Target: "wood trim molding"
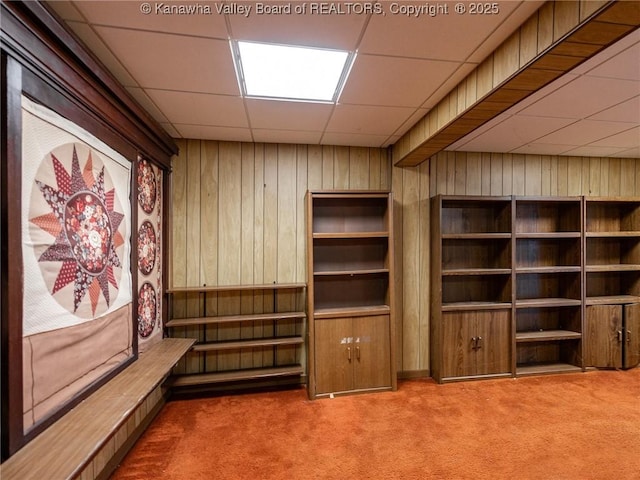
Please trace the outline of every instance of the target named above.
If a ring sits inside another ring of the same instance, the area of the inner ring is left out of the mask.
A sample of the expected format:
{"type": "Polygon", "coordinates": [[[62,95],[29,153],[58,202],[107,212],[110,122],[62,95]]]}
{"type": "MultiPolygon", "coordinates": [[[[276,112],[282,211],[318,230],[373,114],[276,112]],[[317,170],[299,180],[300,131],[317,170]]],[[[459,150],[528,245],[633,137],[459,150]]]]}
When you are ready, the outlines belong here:
{"type": "Polygon", "coordinates": [[[21,252],[22,240],[19,215],[10,214],[10,210],[21,197],[21,138],[14,133],[21,130],[22,118],[20,114],[22,71],[18,62],[2,53],[2,110],[1,139],[2,159],[0,177],[0,203],[2,210],[0,217],[1,254],[0,259],[2,284],[1,291],[1,320],[0,324],[1,336],[0,350],[1,380],[1,442],[0,455],[3,460],[10,450],[16,450],[22,442],[23,407],[22,386],[23,365],[22,358],[22,342],[23,286],[22,282],[8,281],[12,278],[21,278],[23,273],[22,256],[15,252],[21,252]],[[11,386],[20,385],[19,389],[11,386]]]}
{"type": "Polygon", "coordinates": [[[401,138],[393,147],[393,165],[401,167],[418,165],[533,93],[587,60],[640,26],[640,1],[623,1],[591,2],[580,0],[547,2],[511,36],[401,138]]]}

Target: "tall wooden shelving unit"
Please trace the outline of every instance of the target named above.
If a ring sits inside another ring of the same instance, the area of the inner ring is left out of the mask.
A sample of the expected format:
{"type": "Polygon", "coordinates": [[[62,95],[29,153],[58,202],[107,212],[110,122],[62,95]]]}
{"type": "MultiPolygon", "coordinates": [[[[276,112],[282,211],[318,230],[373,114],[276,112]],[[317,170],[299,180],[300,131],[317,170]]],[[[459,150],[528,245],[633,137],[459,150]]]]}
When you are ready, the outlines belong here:
{"type": "Polygon", "coordinates": [[[433,377],[439,382],[510,375],[517,376],[582,371],[589,367],[630,368],[640,365],[640,198],[548,197],[494,197],[439,196],[432,198],[432,310],[431,363],[433,377]]]}
{"type": "Polygon", "coordinates": [[[630,368],[640,364],[640,198],[585,198],[585,280],[586,286],[585,309],[586,328],[589,334],[586,355],[587,366],[617,368],[630,368]]]}
{"type": "Polygon", "coordinates": [[[309,316],[309,377],[308,386],[310,398],[364,391],[387,390],[396,389],[394,342],[392,202],[390,192],[370,192],[310,191],[307,195],[308,306],[309,316]]]}

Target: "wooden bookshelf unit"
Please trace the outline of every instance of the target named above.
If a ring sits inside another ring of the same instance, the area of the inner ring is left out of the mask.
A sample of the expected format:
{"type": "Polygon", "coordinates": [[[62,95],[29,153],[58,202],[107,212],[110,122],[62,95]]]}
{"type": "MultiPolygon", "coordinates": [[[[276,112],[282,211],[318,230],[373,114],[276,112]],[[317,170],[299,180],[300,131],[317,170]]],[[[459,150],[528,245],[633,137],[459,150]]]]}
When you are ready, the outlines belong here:
{"type": "Polygon", "coordinates": [[[309,340],[309,377],[308,386],[310,398],[365,391],[396,389],[396,377],[394,357],[394,341],[392,215],[392,205],[390,192],[357,192],[311,191],[307,193],[307,221],[309,340]]]}
{"type": "Polygon", "coordinates": [[[432,220],[431,364],[433,377],[439,382],[500,376],[519,376],[582,371],[589,367],[606,368],[630,368],[640,365],[640,198],[554,197],[497,197],[437,196],[432,199],[432,220]]]}

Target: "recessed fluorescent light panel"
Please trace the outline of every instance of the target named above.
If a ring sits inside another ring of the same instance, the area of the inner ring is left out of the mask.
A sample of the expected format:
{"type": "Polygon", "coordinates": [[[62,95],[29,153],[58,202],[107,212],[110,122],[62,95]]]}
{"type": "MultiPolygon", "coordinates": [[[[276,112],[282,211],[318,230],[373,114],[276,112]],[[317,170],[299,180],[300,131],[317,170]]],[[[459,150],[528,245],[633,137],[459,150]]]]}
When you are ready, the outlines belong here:
{"type": "Polygon", "coordinates": [[[247,97],[315,102],[336,103],[341,92],[354,60],[355,53],[346,51],[241,41],[232,41],[232,48],[239,81],[243,95],[247,97]]]}

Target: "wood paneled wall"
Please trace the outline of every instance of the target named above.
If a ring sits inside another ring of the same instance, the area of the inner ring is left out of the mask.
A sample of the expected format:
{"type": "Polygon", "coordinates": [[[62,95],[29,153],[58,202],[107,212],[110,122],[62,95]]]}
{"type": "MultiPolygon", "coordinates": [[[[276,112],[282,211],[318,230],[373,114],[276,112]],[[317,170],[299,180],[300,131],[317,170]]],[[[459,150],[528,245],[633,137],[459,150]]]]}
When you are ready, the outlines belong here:
{"type": "MultiPolygon", "coordinates": [[[[487,153],[442,152],[417,167],[391,169],[386,150],[350,147],[260,144],[189,140],[180,142],[180,154],[173,161],[172,216],[173,235],[171,283],[175,286],[306,281],[304,198],[307,189],[392,189],[394,196],[397,351],[398,371],[410,374],[426,374],[429,369],[429,295],[430,291],[429,198],[437,194],[476,195],[536,195],[555,196],[570,195],[619,196],[640,195],[640,159],[591,158],[487,153]]],[[[203,305],[196,297],[175,303],[179,314],[199,314],[203,305]]],[[[251,300],[240,298],[239,305],[245,312],[268,307],[269,299],[263,305],[245,304],[251,300]]],[[[231,360],[245,366],[248,359],[231,360]]],[[[221,314],[228,306],[218,301],[221,314]]]]}

